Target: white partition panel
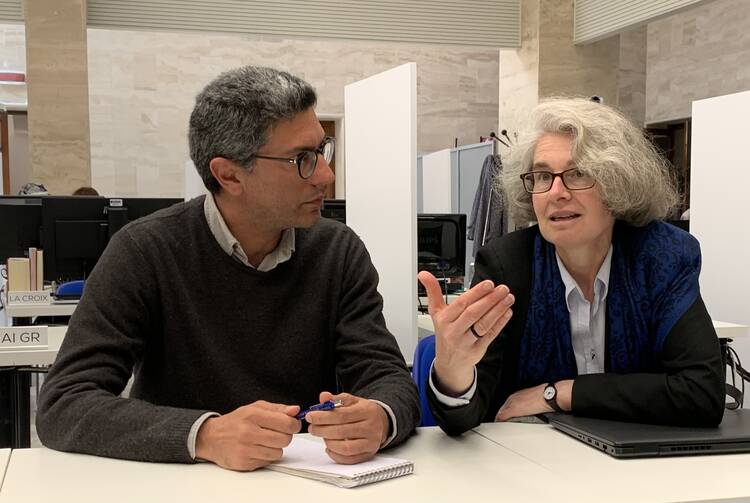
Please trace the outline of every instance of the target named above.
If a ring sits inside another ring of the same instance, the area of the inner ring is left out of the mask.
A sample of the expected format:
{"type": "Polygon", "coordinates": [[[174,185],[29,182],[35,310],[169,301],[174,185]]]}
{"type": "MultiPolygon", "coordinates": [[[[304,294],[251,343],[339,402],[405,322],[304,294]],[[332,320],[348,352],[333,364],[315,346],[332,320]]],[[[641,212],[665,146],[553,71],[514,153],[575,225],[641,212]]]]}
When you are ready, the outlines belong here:
{"type": "MultiPolygon", "coordinates": [[[[750,91],[725,96],[695,101],[692,110],[692,145],[690,211],[690,231],[700,240],[703,257],[703,267],[701,277],[701,291],[708,310],[714,320],[750,325],[750,268],[747,263],[750,258],[750,218],[748,214],[748,192],[750,188],[750,150],[746,147],[748,132],[747,119],[750,114],[750,91]]],[[[743,337],[733,342],[746,368],[750,365],[750,339],[743,337]]]]}
{"type": "Polygon", "coordinates": [[[395,335],[405,358],[410,362],[417,342],[416,309],[416,109],[416,64],[408,63],[345,87],[346,181],[347,223],[361,238],[367,247],[380,277],[379,291],[384,298],[384,315],[389,330],[395,335]]]}
{"type": "Polygon", "coordinates": [[[433,153],[422,155],[422,198],[423,202],[422,211],[425,213],[452,213],[451,202],[452,198],[451,167],[451,149],[445,149],[433,153]]]}
{"type": "Polygon", "coordinates": [[[192,160],[187,160],[184,164],[184,184],[183,197],[186,201],[204,194],[208,194],[208,190],[206,189],[202,179],[198,173],[192,160]]]}

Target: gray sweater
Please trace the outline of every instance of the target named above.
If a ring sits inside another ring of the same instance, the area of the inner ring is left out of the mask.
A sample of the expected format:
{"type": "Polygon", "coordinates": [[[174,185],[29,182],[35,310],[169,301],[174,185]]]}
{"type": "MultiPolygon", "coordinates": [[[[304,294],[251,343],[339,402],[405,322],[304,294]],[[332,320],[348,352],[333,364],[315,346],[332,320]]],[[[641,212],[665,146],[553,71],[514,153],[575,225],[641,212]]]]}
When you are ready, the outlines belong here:
{"type": "Polygon", "coordinates": [[[378,275],[361,240],[346,226],[323,218],[310,229],[296,229],[296,250],[290,260],[265,273],[241,265],[221,250],[204,219],[202,197],[174,206],[128,225],[113,237],[86,284],[84,295],[70,322],[68,332],[41,392],[36,424],[42,443],[55,449],[145,461],[192,462],[186,442],[192,424],[207,411],[226,413],[259,399],[305,407],[318,402],[318,392],[338,390],[381,401],[393,408],[399,433],[390,445],[396,445],[408,437],[420,418],[417,392],[392,334],[385,328],[381,297],[377,291],[378,275]],[[129,399],[119,397],[133,371],[136,377],[129,399]]]}

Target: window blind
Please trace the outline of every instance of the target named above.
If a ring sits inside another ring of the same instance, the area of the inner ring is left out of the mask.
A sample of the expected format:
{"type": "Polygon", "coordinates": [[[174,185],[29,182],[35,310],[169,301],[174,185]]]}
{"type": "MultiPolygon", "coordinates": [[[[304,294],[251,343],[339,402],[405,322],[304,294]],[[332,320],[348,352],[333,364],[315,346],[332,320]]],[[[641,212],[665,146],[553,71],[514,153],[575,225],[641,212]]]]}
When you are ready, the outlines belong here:
{"type": "Polygon", "coordinates": [[[321,38],[480,46],[511,48],[520,46],[520,0],[230,0],[88,0],[88,25],[94,27],[165,30],[186,30],[248,34],[289,38],[321,38]]]}
{"type": "Polygon", "coordinates": [[[648,22],[681,9],[689,7],[699,3],[704,0],[575,0],[574,9],[574,43],[579,44],[594,42],[625,30],[648,22]]]}

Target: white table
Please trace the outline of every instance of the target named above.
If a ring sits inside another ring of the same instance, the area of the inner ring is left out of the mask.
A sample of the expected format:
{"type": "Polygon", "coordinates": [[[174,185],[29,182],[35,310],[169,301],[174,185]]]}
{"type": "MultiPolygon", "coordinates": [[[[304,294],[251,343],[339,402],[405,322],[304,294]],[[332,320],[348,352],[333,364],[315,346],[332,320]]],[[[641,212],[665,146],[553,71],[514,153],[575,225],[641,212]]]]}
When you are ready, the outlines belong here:
{"type": "MultiPolygon", "coordinates": [[[[336,501],[356,501],[360,503],[499,501],[533,503],[559,500],[558,493],[566,494],[563,479],[508,449],[471,432],[457,438],[449,437],[437,428],[422,428],[403,446],[387,451],[387,455],[405,458],[415,462],[415,474],[352,489],[343,489],[327,484],[267,470],[245,473],[232,472],[207,463],[190,465],[141,463],[58,452],[42,448],[14,450],[0,495],[0,503],[35,502],[77,503],[100,502],[171,501],[183,503],[258,501],[301,502],[336,501]]],[[[561,501],[575,501],[571,494],[561,501]]]]}
{"type": "Polygon", "coordinates": [[[39,365],[50,365],[54,362],[67,330],[66,326],[48,328],[48,347],[44,349],[30,348],[0,351],[0,367],[10,367],[3,370],[0,379],[3,387],[10,390],[9,395],[0,395],[0,421],[4,422],[9,421],[12,425],[10,439],[1,438],[3,448],[9,446],[15,448],[30,446],[30,406],[29,401],[30,373],[25,371],[19,371],[19,367],[39,365]]]}
{"type": "Polygon", "coordinates": [[[713,320],[713,324],[717,334],[720,339],[733,339],[745,337],[748,335],[748,327],[744,325],[718,321],[713,320]]]}
{"type": "Polygon", "coordinates": [[[86,503],[90,502],[175,501],[187,503],[254,501],[329,501],[342,498],[363,503],[416,502],[478,502],[633,503],[662,503],[682,501],[746,501],[750,493],[750,454],[618,460],[585,445],[545,425],[502,423],[482,425],[458,438],[449,437],[436,428],[422,428],[404,445],[387,453],[415,461],[415,474],[350,490],[310,480],[265,470],[248,473],[231,472],[210,464],[185,465],[143,463],[56,452],[46,449],[22,449],[13,451],[0,494],[0,503],[35,502],[86,503]]]}
{"type": "Polygon", "coordinates": [[[5,473],[6,472],[6,468],[10,459],[11,453],[11,449],[0,449],[0,492],[2,487],[5,473]]]}
{"type": "Polygon", "coordinates": [[[580,503],[587,501],[639,503],[689,501],[719,501],[740,498],[744,501],[750,500],[750,454],[735,454],[638,459],[616,459],[556,430],[552,426],[514,423],[481,424],[474,431],[534,463],[542,470],[546,470],[564,478],[568,486],[579,489],[580,503]]]}

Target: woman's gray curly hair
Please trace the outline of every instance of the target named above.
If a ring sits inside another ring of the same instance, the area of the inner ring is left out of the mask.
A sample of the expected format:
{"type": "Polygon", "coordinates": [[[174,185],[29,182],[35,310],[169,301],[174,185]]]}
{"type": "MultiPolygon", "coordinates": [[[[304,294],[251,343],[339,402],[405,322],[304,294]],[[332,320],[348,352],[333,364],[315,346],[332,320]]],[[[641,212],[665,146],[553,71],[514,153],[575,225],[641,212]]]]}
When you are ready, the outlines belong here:
{"type": "Polygon", "coordinates": [[[572,157],[577,167],[595,179],[604,203],[616,218],[636,226],[643,226],[654,220],[666,217],[678,200],[667,162],[657,151],[641,130],[614,108],[582,98],[556,98],[545,99],[535,107],[530,117],[530,126],[520,137],[504,160],[503,175],[497,181],[497,190],[504,190],[515,224],[524,225],[536,220],[530,194],[525,191],[520,175],[531,170],[537,142],[545,133],[570,134],[573,140],[572,157]]]}

